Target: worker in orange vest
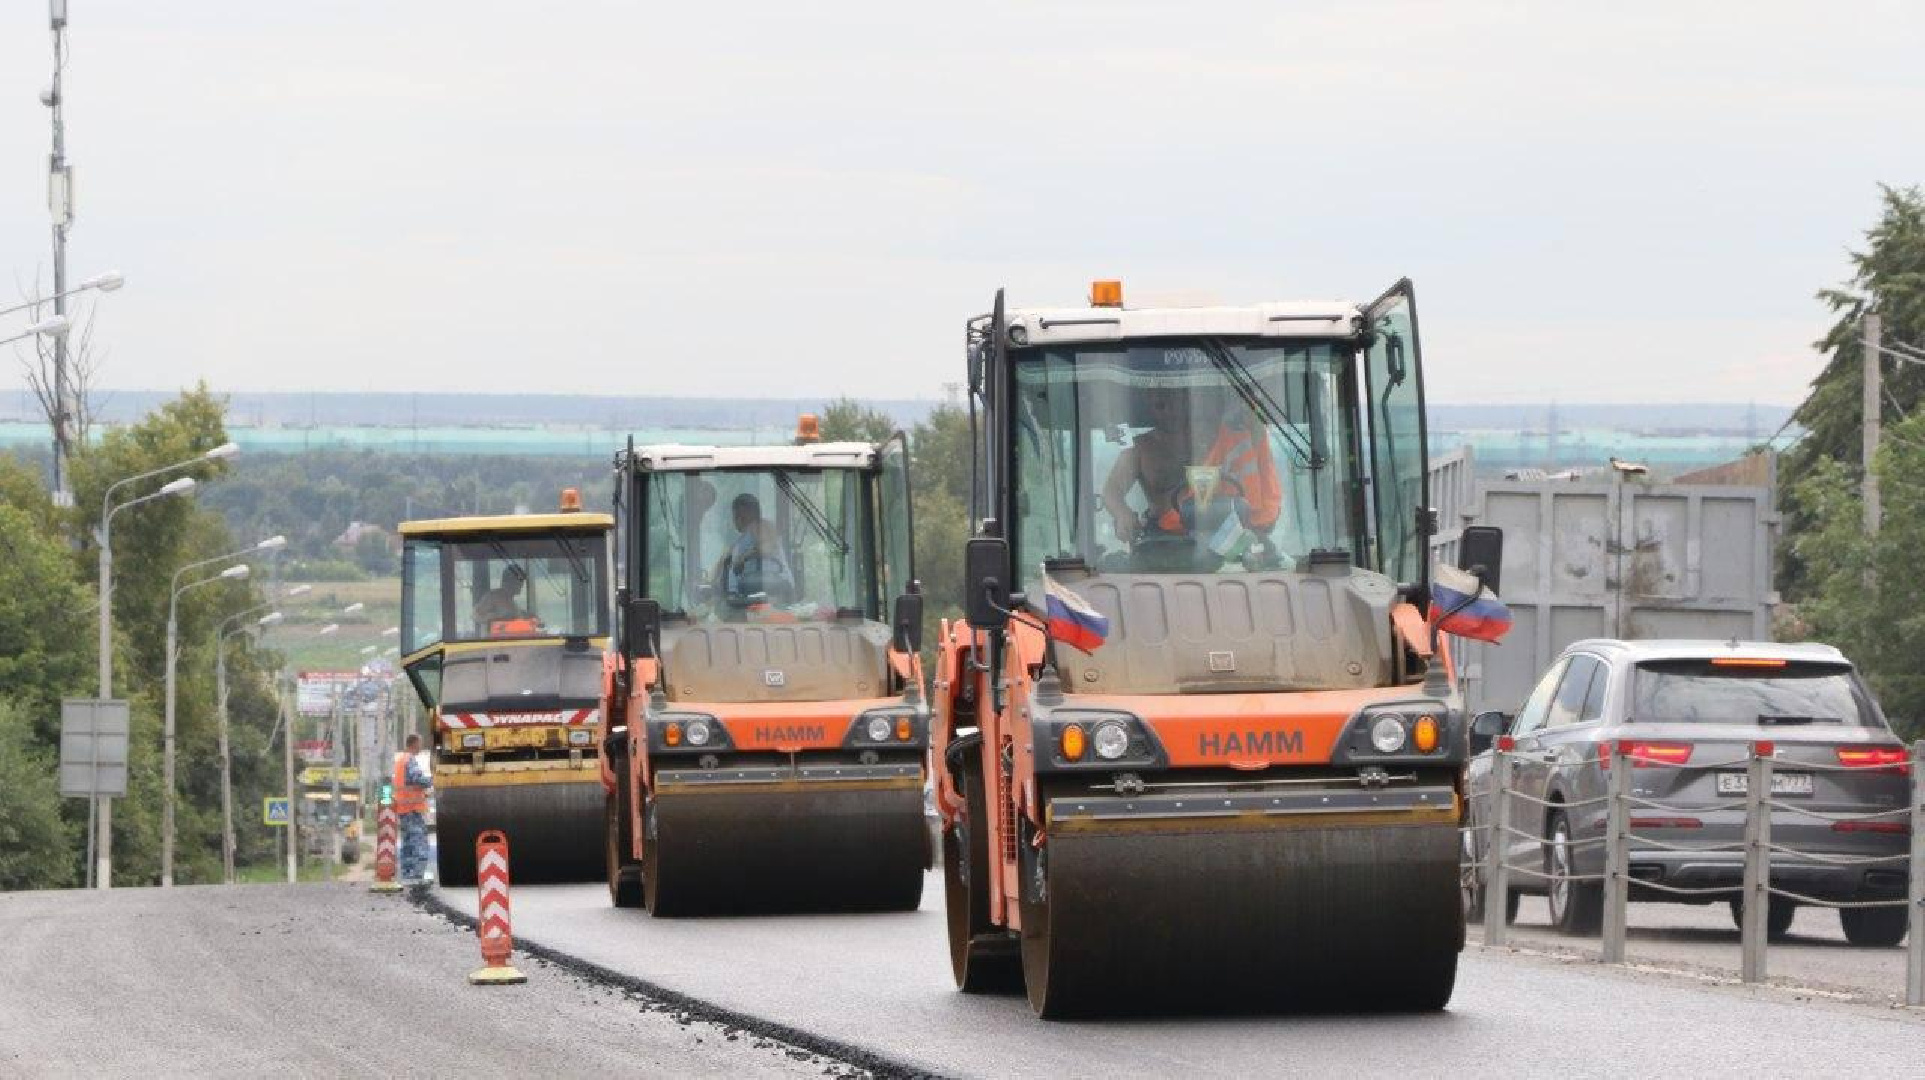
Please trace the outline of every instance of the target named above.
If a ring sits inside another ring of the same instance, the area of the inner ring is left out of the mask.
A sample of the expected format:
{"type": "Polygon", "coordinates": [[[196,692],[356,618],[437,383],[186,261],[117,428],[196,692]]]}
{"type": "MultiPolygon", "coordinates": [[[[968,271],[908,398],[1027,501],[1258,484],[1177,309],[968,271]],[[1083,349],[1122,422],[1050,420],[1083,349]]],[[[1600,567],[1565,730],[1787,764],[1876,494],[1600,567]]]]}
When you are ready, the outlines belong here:
{"type": "MultiPolygon", "coordinates": [[[[1141,486],[1150,505],[1144,523],[1169,536],[1188,534],[1195,528],[1198,495],[1185,473],[1190,431],[1187,398],[1162,388],[1147,395],[1153,429],[1142,434],[1118,458],[1105,485],[1104,503],[1113,510],[1118,538],[1130,544],[1140,530],[1139,521],[1125,502],[1131,486],[1141,486]]],[[[1219,423],[1201,464],[1218,468],[1221,479],[1210,496],[1241,500],[1243,523],[1259,537],[1267,536],[1280,516],[1283,499],[1282,485],[1264,425],[1248,410],[1234,411],[1219,423]]]]}
{"type": "Polygon", "coordinates": [[[418,733],[410,733],[405,740],[403,751],[395,755],[392,773],[393,802],[400,833],[400,873],[403,884],[425,884],[428,859],[428,830],[427,826],[428,792],[432,787],[432,778],[421,755],[422,739],[418,733]]]}

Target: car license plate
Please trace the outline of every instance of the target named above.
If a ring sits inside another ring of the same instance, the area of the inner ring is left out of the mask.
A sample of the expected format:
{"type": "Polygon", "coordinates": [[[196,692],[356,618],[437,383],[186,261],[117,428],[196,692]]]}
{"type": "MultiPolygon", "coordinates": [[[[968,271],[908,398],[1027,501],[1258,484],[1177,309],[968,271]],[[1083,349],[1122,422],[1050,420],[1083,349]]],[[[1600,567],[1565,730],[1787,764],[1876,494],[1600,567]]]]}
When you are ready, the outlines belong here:
{"type": "Polygon", "coordinates": [[[485,745],[489,749],[500,749],[524,747],[539,747],[547,745],[549,741],[549,728],[544,725],[530,725],[526,726],[505,726],[486,729],[485,745]]]}
{"type": "MultiPolygon", "coordinates": [[[[1804,796],[1812,795],[1814,791],[1812,773],[1774,772],[1772,776],[1772,791],[1773,795],[1804,796]]],[[[1748,792],[1748,774],[1743,772],[1723,772],[1716,775],[1717,794],[1742,796],[1748,792]]]]}

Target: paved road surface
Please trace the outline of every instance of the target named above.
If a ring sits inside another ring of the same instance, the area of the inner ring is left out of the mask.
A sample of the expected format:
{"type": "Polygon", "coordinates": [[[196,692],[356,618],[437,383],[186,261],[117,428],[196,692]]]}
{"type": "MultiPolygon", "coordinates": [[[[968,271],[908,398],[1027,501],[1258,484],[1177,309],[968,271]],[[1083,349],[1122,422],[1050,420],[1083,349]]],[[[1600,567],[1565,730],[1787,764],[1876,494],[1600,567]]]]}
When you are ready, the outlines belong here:
{"type": "MultiPolygon", "coordinates": [[[[517,935],[731,1009],[870,1049],[896,1061],[946,1074],[1009,1077],[1207,1074],[1519,1075],[1777,1075],[1802,1062],[1824,1075],[1916,1075],[1925,1050],[1925,1015],[1628,970],[1613,970],[1541,956],[1475,948],[1465,955],[1454,1003],[1446,1014],[1413,1016],[1208,1018],[1074,1023],[1037,1022],[1021,999],[959,995],[948,979],[938,876],[931,875],[921,912],[894,915],[662,920],[610,907],[600,886],[519,887],[514,896],[517,935]]],[[[453,890],[445,899],[472,911],[472,894],[453,890]]]]}
{"type": "MultiPolygon", "coordinates": [[[[1905,948],[1858,948],[1846,942],[1834,910],[1800,907],[1785,940],[1769,944],[1766,969],[1777,983],[1814,988],[1874,1003],[1902,1003],[1905,985],[1905,948]]],[[[1628,911],[1627,959],[1631,962],[1672,966],[1737,978],[1741,963],[1738,932],[1726,904],[1711,905],[1632,904],[1628,911]]],[[[1552,930],[1545,900],[1527,895],[1521,902],[1518,923],[1511,928],[1511,944],[1591,956],[1600,952],[1597,937],[1571,939],[1552,930]]],[[[1472,927],[1472,939],[1481,940],[1481,927],[1472,927]]]]}
{"type": "Polygon", "coordinates": [[[772,1077],[846,1072],[810,1055],[713,1024],[694,1021],[540,963],[521,963],[530,981],[518,987],[470,988],[465,975],[480,964],[473,937],[397,898],[378,898],[352,886],[312,885],[131,889],[0,894],[0,956],[6,959],[0,994],[0,1076],[498,1076],[549,1075],[772,1077]]]}

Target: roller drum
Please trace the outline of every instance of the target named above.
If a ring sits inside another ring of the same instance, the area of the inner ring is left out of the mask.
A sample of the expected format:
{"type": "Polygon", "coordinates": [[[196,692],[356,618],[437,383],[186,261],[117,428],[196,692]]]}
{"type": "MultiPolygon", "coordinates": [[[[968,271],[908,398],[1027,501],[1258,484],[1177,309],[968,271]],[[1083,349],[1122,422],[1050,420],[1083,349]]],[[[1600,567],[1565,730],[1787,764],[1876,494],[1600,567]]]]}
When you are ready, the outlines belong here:
{"type": "Polygon", "coordinates": [[[474,839],[481,831],[498,828],[508,836],[511,880],[520,884],[597,881],[604,879],[604,791],[594,776],[583,782],[448,787],[436,791],[438,863],[439,880],[443,886],[464,887],[475,884],[474,839]]]}
{"type": "Polygon", "coordinates": [[[655,916],[824,911],[907,911],[919,906],[929,844],[920,785],[885,788],[831,788],[800,785],[777,790],[740,788],[658,792],[649,804],[643,878],[647,907],[655,916]]]}
{"type": "Polygon", "coordinates": [[[1458,833],[1449,823],[1339,827],[1274,823],[1168,827],[1155,822],[1132,822],[1055,833],[1040,854],[1026,849],[1022,861],[1023,970],[1032,1006],[1044,1017],[1189,1012],[1436,1010],[1450,999],[1463,932],[1457,869],[1458,833]]]}

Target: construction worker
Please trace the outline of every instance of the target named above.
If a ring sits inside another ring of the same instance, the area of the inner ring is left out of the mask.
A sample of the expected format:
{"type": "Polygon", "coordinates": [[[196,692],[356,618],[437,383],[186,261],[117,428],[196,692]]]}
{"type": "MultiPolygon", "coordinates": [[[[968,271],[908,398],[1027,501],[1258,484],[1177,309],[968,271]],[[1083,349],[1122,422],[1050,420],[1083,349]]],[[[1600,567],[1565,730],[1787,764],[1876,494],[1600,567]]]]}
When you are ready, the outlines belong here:
{"type": "Polygon", "coordinates": [[[520,604],[522,591],[526,581],[526,572],[519,564],[511,563],[503,570],[499,586],[483,593],[477,600],[474,607],[474,617],[477,629],[487,634],[494,623],[516,620],[525,616],[520,604]]]}
{"type": "Polygon", "coordinates": [[[422,740],[418,733],[410,733],[406,738],[403,751],[395,755],[392,778],[393,800],[400,831],[400,875],[403,884],[423,884],[429,859],[427,816],[429,791],[432,787],[432,778],[421,752],[422,740]]]}
{"type": "MultiPolygon", "coordinates": [[[[1144,396],[1152,426],[1119,455],[1104,485],[1104,505],[1111,510],[1118,538],[1130,545],[1146,527],[1165,535],[1186,535],[1194,529],[1198,495],[1188,477],[1193,432],[1190,399],[1180,391],[1157,387],[1144,396]],[[1149,505],[1141,520],[1128,506],[1127,497],[1133,487],[1140,487],[1149,505]]],[[[1246,527],[1265,536],[1277,522],[1282,503],[1281,483],[1264,427],[1249,410],[1231,408],[1219,424],[1200,464],[1218,469],[1219,482],[1209,494],[1241,501],[1246,527]]]]}

